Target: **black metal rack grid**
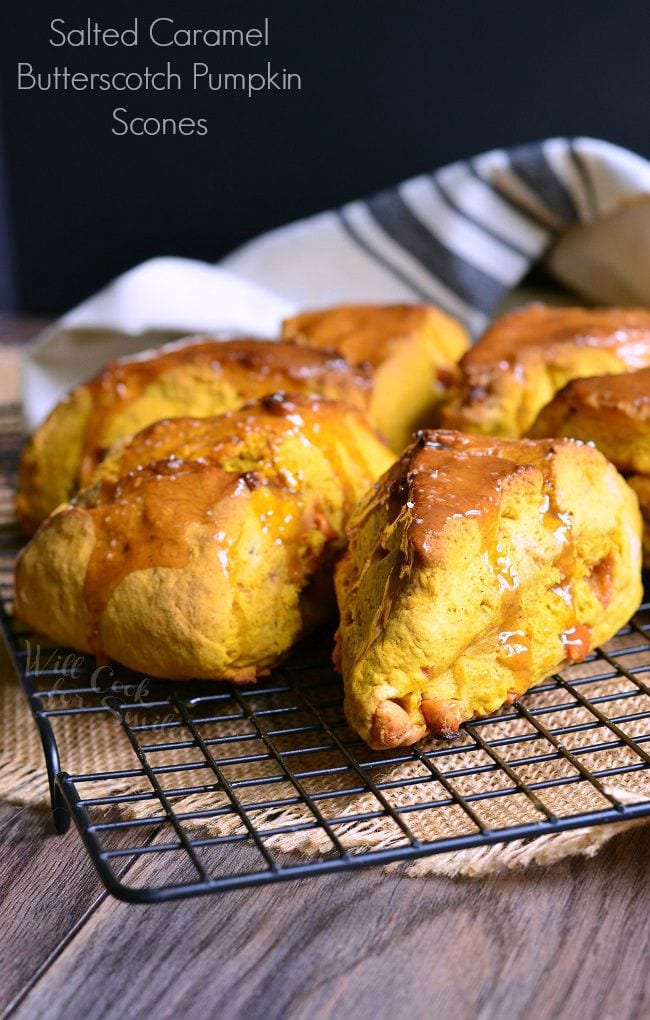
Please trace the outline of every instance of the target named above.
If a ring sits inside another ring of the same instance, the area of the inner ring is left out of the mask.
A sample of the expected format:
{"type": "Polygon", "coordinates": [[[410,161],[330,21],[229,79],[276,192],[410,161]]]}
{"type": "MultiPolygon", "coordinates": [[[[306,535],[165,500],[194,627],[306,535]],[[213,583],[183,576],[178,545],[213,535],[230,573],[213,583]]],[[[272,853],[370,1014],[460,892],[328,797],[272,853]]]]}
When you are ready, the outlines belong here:
{"type": "MultiPolygon", "coordinates": [[[[219,683],[172,684],[143,678],[119,667],[98,672],[89,658],[39,648],[12,618],[12,569],[20,538],[12,524],[5,525],[0,539],[0,585],[4,636],[41,735],[49,777],[55,826],[64,832],[72,816],[100,876],[111,893],[132,902],[151,902],[404,860],[650,815],[650,788],[643,785],[650,758],[650,601],[606,648],[528,692],[515,706],[464,726],[456,742],[432,742],[392,752],[372,752],[345,726],[340,682],[329,665],[330,634],[314,640],[256,688],[219,683]],[[114,765],[95,771],[75,766],[78,748],[102,731],[114,765]]],[[[7,412],[0,422],[0,456],[5,484],[13,480],[19,439],[17,417],[7,412]]],[[[0,512],[9,517],[12,496],[6,484],[0,512]]]]}

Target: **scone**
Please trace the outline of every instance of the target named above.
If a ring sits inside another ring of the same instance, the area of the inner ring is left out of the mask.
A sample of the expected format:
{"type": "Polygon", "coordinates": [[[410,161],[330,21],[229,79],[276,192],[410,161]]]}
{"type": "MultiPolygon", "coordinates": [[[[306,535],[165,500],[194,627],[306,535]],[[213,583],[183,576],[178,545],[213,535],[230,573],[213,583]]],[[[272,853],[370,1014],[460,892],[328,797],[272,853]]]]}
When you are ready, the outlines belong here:
{"type": "Polygon", "coordinates": [[[28,534],[54,509],[85,484],[108,447],[119,438],[132,434],[159,419],[186,415],[200,417],[219,414],[278,390],[320,395],[366,409],[370,400],[371,372],[364,366],[350,366],[336,351],[309,351],[291,344],[245,339],[226,341],[207,337],[185,340],[107,364],[105,370],[87,384],[75,388],[51,413],[27,444],[21,461],[17,501],[17,518],[28,534]]]}
{"type": "Polygon", "coordinates": [[[16,572],[16,613],[27,625],[55,641],[152,675],[174,679],[215,678],[249,681],[271,669],[306,630],[323,620],[333,606],[332,563],[345,543],[344,526],[351,507],[394,459],[360,411],[321,398],[276,394],[216,418],[168,420],[156,423],[112,451],[90,485],[71,503],[62,504],[43,524],[19,557],[16,572]]]}
{"type": "Polygon", "coordinates": [[[645,567],[650,568],[650,475],[633,475],[628,478],[628,483],[634,490],[638,497],[644,522],[643,541],[643,559],[645,567]]]}
{"type": "Polygon", "coordinates": [[[474,433],[516,438],[525,435],[541,410],[565,384],[575,378],[632,371],[650,366],[650,309],[599,309],[548,307],[543,305],[532,305],[504,316],[497,320],[461,361],[461,380],[442,411],[442,422],[448,428],[474,433]]]}
{"type": "Polygon", "coordinates": [[[575,380],[565,386],[539,414],[529,433],[531,437],[564,436],[594,442],[598,448],[621,472],[630,474],[628,480],[639,496],[644,523],[644,564],[650,567],[650,368],[635,372],[575,380]]]}
{"type": "Polygon", "coordinates": [[[463,721],[491,713],[570,661],[578,661],[627,621],[641,600],[641,521],[636,497],[617,471],[595,448],[570,440],[495,440],[442,430],[423,432],[355,510],[348,525],[349,545],[336,570],[336,590],[341,615],[335,658],[344,677],[346,715],[350,724],[371,747],[379,749],[411,744],[429,734],[452,738],[463,721]]]}
{"type": "Polygon", "coordinates": [[[614,463],[620,471],[650,474],[650,368],[636,372],[585,378],[569,382],[541,411],[529,432],[530,437],[564,436],[594,442],[604,455],[614,463]]]}
{"type": "Polygon", "coordinates": [[[468,347],[468,335],[460,323],[434,307],[426,304],[407,305],[345,305],[307,312],[285,321],[282,334],[286,340],[319,348],[336,348],[348,361],[356,363],[368,362],[374,367],[374,382],[370,408],[371,419],[392,448],[400,453],[418,428],[435,424],[441,402],[446,397],[459,360],[468,347]]]}

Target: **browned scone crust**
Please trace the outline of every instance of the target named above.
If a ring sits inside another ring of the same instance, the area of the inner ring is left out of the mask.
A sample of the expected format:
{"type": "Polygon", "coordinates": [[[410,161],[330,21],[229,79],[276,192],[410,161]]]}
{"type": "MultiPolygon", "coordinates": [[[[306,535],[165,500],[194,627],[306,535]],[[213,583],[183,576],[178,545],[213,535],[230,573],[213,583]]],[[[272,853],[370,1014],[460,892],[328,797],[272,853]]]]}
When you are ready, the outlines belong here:
{"type": "Polygon", "coordinates": [[[498,319],[460,362],[461,380],[442,412],[443,425],[468,432],[515,438],[527,433],[542,408],[551,401],[557,391],[575,378],[633,371],[650,366],[650,309],[597,309],[550,307],[539,304],[520,309],[498,319]]]}
{"type": "Polygon", "coordinates": [[[359,505],[348,524],[349,546],[338,564],[335,578],[340,614],[336,659],[344,678],[346,716],[351,726],[375,749],[410,744],[429,734],[451,738],[464,720],[491,713],[567,663],[582,659],[592,647],[608,639],[627,621],[641,600],[641,522],[637,500],[626,482],[594,447],[569,440],[498,440],[441,430],[423,433],[359,505]]]}
{"type": "Polygon", "coordinates": [[[371,396],[371,369],[362,365],[351,366],[339,353],[331,350],[310,350],[293,344],[242,338],[228,341],[207,336],[191,338],[109,363],[98,376],[73,390],[51,413],[28,442],[21,460],[16,513],[23,529],[30,534],[58,504],[70,498],[79,486],[85,485],[108,447],[118,439],[133,434],[158,419],[187,415],[199,418],[219,414],[275,391],[316,394],[366,410],[371,396]]]}
{"type": "Polygon", "coordinates": [[[43,524],[21,554],[16,569],[16,612],[31,628],[58,643],[118,661],[135,670],[172,679],[207,678],[249,681],[270,670],[307,630],[324,619],[333,605],[332,566],[345,541],[344,526],[352,506],[394,459],[359,411],[323,398],[276,394],[216,418],[177,418],[157,422],[129,440],[121,440],[97,469],[92,483],[70,503],[62,504],[43,524]]]}
{"type": "Polygon", "coordinates": [[[467,333],[460,323],[429,304],[369,305],[344,305],[306,312],[283,322],[283,338],[312,347],[337,349],[351,363],[370,363],[374,370],[374,382],[370,408],[370,418],[392,448],[400,453],[417,428],[436,424],[441,403],[446,397],[459,360],[469,345],[467,333]]]}
{"type": "Polygon", "coordinates": [[[628,483],[634,490],[638,497],[644,523],[643,540],[643,558],[644,566],[650,569],[650,475],[633,475],[628,478],[628,483]]]}
{"type": "Polygon", "coordinates": [[[636,372],[585,378],[570,382],[542,409],[529,433],[530,437],[563,436],[594,442],[604,455],[615,464],[620,471],[650,474],[650,368],[636,372]]]}
{"type": "Polygon", "coordinates": [[[564,436],[592,442],[622,472],[630,475],[628,481],[638,495],[644,522],[644,565],[650,567],[650,368],[636,372],[587,378],[573,381],[563,388],[541,412],[529,433],[531,437],[564,436]]]}

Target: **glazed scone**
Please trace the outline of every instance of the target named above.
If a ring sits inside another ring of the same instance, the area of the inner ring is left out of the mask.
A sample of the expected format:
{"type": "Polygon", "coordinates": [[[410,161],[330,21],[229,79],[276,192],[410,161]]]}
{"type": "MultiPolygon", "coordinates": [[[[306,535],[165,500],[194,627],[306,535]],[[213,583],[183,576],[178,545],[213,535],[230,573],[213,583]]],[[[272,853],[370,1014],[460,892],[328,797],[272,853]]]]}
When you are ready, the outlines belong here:
{"type": "Polygon", "coordinates": [[[579,661],[596,645],[608,639],[629,619],[641,600],[641,521],[636,497],[620,475],[595,448],[569,440],[495,440],[442,430],[423,432],[355,510],[348,525],[349,545],[337,567],[335,580],[340,613],[335,659],[344,677],[346,716],[352,728],[374,749],[411,744],[429,734],[452,738],[463,721],[491,713],[570,661],[579,661]]]}
{"type": "Polygon", "coordinates": [[[28,442],[21,461],[17,499],[17,518],[28,534],[58,505],[71,497],[78,487],[85,485],[107,448],[119,438],[131,435],[153,422],[166,417],[217,415],[272,392],[281,390],[320,395],[366,409],[370,400],[371,372],[364,366],[350,366],[336,351],[309,351],[292,344],[246,339],[226,341],[208,337],[195,337],[110,363],[97,377],[73,390],[53,411],[28,442]]]}
{"type": "Polygon", "coordinates": [[[628,483],[634,490],[638,497],[644,522],[643,541],[643,559],[645,568],[650,568],[650,475],[633,475],[628,478],[628,483]]]}
{"type": "Polygon", "coordinates": [[[620,471],[650,474],[650,368],[636,372],[579,379],[568,383],[541,411],[529,432],[530,437],[564,436],[594,442],[601,451],[620,471]]]}
{"type": "Polygon", "coordinates": [[[271,669],[305,631],[322,620],[333,606],[332,573],[334,559],[344,544],[344,526],[351,507],[395,458],[356,409],[320,398],[277,394],[216,418],[167,420],[154,424],[111,452],[92,483],[73,502],[61,505],[43,524],[19,557],[16,572],[16,613],[29,627],[54,641],[152,675],[171,679],[214,678],[249,681],[271,669]]]}
{"type": "Polygon", "coordinates": [[[593,309],[532,305],[506,315],[497,320],[460,362],[461,379],[442,411],[442,423],[448,428],[474,433],[516,438],[525,435],[533,424],[539,412],[567,382],[580,377],[633,371],[650,366],[650,309],[593,309]]]}
{"type": "Polygon", "coordinates": [[[540,413],[529,433],[530,437],[563,436],[592,442],[621,472],[632,475],[627,479],[639,496],[644,523],[644,564],[650,567],[650,369],[643,369],[636,372],[575,380],[564,387],[540,413]]]}
{"type": "Polygon", "coordinates": [[[284,339],[313,347],[337,349],[348,361],[355,363],[368,362],[374,368],[374,382],[370,408],[370,418],[395,452],[401,452],[418,428],[435,424],[440,404],[446,397],[459,360],[469,346],[467,333],[458,322],[430,304],[406,305],[345,305],[305,312],[282,323],[284,339]]]}

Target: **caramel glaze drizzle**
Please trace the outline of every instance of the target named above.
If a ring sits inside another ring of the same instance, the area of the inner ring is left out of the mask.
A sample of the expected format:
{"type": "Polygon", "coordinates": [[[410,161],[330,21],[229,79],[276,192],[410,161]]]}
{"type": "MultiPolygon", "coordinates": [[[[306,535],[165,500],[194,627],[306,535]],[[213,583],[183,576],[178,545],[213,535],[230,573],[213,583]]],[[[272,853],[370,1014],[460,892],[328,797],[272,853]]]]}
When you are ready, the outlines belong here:
{"type": "Polygon", "coordinates": [[[579,347],[602,347],[614,350],[624,364],[632,368],[642,368],[650,363],[650,311],[646,309],[551,307],[540,304],[535,304],[510,313],[497,320],[464,356],[461,363],[466,367],[502,361],[512,364],[519,361],[521,349],[539,347],[540,351],[567,344],[579,347]]]}
{"type": "Polygon", "coordinates": [[[623,410],[644,419],[650,417],[650,367],[637,371],[576,379],[569,383],[557,396],[557,402],[565,404],[572,410],[579,410],[582,406],[623,410]]]}
{"type": "Polygon", "coordinates": [[[339,350],[344,357],[355,363],[366,361],[378,368],[403,341],[416,336],[431,314],[431,306],[423,304],[405,305],[347,305],[303,313],[283,323],[283,337],[298,343],[339,350]]]}
{"type": "Polygon", "coordinates": [[[104,436],[113,417],[134,402],[162,374],[180,365],[209,366],[216,376],[223,375],[240,394],[242,400],[252,400],[275,391],[286,390],[299,393],[321,393],[365,409],[368,405],[372,384],[372,369],[366,364],[350,365],[338,352],[330,350],[313,350],[290,343],[245,339],[226,341],[202,338],[198,340],[151,352],[148,356],[114,361],[108,364],[101,373],[87,384],[92,400],[92,409],[84,438],[80,475],[81,484],[85,484],[105,452],[104,436]]]}
{"type": "MultiPolygon", "coordinates": [[[[182,568],[189,562],[190,550],[187,534],[188,526],[193,522],[208,524],[214,508],[230,492],[235,496],[243,493],[246,481],[213,465],[161,461],[141,468],[114,482],[104,481],[100,483],[95,505],[85,509],[93,523],[95,542],[86,571],[83,594],[90,648],[101,659],[101,620],[113,590],[132,571],[156,567],[182,568]]],[[[224,540],[216,533],[217,554],[227,552],[224,540]]]]}
{"type": "Polygon", "coordinates": [[[305,501],[303,474],[291,474],[283,463],[283,446],[291,436],[320,449],[341,483],[345,509],[349,509],[364,485],[372,482],[373,472],[358,446],[353,430],[354,422],[363,423],[357,412],[333,402],[303,396],[287,397],[277,394],[214,419],[172,419],[156,423],[139,433],[123,448],[118,479],[101,478],[74,501],[92,519],[95,541],[86,572],[83,594],[90,648],[102,659],[101,620],[114,588],[132,571],[157,567],[183,568],[191,561],[190,524],[212,526],[216,558],[227,573],[230,569],[229,551],[237,535],[228,534],[219,518],[218,507],[227,497],[248,498],[263,530],[288,550],[290,577],[301,589],[320,562],[332,554],[332,544],[342,540],[340,525],[335,525],[324,499],[317,496],[305,501]],[[300,545],[303,537],[317,530],[326,537],[319,559],[300,545]]]}
{"type": "MultiPolygon", "coordinates": [[[[559,547],[555,563],[562,577],[552,590],[567,606],[567,626],[560,636],[568,660],[581,661],[589,651],[591,636],[588,628],[577,621],[573,584],[576,560],[570,515],[558,507],[546,464],[561,441],[499,440],[443,430],[420,432],[415,442],[377,484],[373,493],[351,520],[347,531],[351,539],[377,507],[384,506],[388,521],[350,590],[351,599],[370,564],[387,551],[386,540],[396,527],[401,528],[401,544],[396,569],[389,572],[382,598],[357,660],[362,659],[384,630],[403,579],[409,575],[415,561],[433,562],[440,556],[444,525],[453,518],[480,518],[486,549],[503,595],[502,627],[516,603],[519,584],[513,565],[497,544],[498,511],[503,483],[512,475],[538,468],[543,473],[545,494],[541,509],[544,526],[554,533],[559,547]]],[[[532,661],[529,635],[521,630],[499,630],[500,655],[524,681],[531,679],[532,661]]],[[[605,605],[611,592],[611,566],[601,569],[601,576],[597,578],[596,594],[605,605]]]]}
{"type": "Polygon", "coordinates": [[[559,308],[535,304],[510,313],[497,320],[461,360],[460,390],[463,402],[482,403],[498,389],[500,373],[514,370],[520,380],[524,379],[526,362],[531,355],[549,365],[568,348],[597,348],[610,350],[619,362],[621,369],[638,370],[650,366],[650,311],[646,309],[605,309],[559,308]]]}

